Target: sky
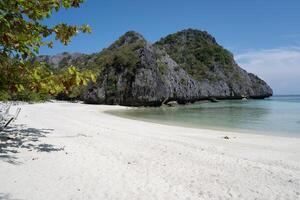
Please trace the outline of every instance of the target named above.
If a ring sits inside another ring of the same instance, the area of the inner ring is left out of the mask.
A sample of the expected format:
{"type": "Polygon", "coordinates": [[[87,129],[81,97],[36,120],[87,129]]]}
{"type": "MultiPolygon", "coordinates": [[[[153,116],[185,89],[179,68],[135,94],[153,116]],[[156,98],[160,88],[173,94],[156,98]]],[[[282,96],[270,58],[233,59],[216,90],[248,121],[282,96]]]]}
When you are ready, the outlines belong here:
{"type": "Polygon", "coordinates": [[[274,94],[300,94],[300,0],[86,0],[79,8],[73,9],[61,10],[43,22],[51,26],[63,22],[74,25],[89,24],[92,28],[92,34],[78,34],[67,47],[56,42],[53,49],[42,48],[40,54],[52,55],[63,52],[72,52],[91,53],[98,52],[109,45],[127,31],[132,30],[139,32],[150,42],[154,42],[167,35],[184,29],[191,28],[207,31],[214,36],[219,44],[233,53],[238,64],[249,72],[256,74],[266,81],[273,88],[274,94]]]}

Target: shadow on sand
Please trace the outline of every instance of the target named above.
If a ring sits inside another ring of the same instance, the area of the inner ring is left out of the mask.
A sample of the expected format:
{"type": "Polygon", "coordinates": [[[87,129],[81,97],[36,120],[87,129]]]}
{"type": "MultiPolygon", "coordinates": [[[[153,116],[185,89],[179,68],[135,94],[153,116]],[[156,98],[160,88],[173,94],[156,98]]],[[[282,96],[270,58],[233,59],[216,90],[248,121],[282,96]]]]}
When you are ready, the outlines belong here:
{"type": "Polygon", "coordinates": [[[0,193],[0,200],[19,200],[21,199],[10,198],[12,197],[8,194],[4,193],[0,193]]]}
{"type": "MultiPolygon", "coordinates": [[[[3,131],[0,132],[0,160],[8,163],[17,165],[18,164],[22,164],[18,160],[17,155],[20,149],[27,149],[28,151],[49,152],[65,150],[62,148],[57,148],[51,144],[40,143],[39,139],[43,137],[50,133],[54,129],[44,129],[28,128],[23,125],[19,125],[17,126],[9,127],[3,131]]],[[[1,195],[0,199],[1,200],[1,195]]]]}

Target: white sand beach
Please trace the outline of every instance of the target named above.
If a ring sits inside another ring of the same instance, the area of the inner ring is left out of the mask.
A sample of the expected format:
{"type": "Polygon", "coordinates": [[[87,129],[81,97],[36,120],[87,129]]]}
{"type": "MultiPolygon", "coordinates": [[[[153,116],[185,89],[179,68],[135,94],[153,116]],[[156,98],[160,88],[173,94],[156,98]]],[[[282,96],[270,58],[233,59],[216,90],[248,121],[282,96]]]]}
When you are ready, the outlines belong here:
{"type": "Polygon", "coordinates": [[[19,105],[22,109],[19,117],[5,133],[11,135],[5,140],[1,138],[0,169],[0,200],[49,200],[122,199],[126,200],[143,199],[166,199],[170,200],[183,199],[276,199],[300,199],[300,138],[294,138],[258,135],[171,126],[133,120],[110,115],[103,111],[114,109],[128,109],[120,106],[88,105],[77,103],[56,102],[52,103],[28,104],[19,105]],[[226,135],[230,139],[223,139],[226,135]]]}

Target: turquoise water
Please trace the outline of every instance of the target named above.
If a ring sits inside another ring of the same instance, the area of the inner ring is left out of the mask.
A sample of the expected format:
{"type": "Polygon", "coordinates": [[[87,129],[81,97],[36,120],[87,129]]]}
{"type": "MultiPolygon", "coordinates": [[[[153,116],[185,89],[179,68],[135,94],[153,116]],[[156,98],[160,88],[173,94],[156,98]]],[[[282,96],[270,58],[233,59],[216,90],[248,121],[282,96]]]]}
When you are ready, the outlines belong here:
{"type": "Polygon", "coordinates": [[[250,100],[246,101],[238,100],[231,100],[221,101],[217,103],[206,103],[196,104],[174,107],[144,108],[137,108],[120,111],[113,111],[112,114],[118,115],[124,117],[148,121],[167,124],[200,128],[204,128],[222,130],[227,130],[251,133],[276,135],[285,136],[300,137],[300,96],[275,96],[271,98],[263,100],[250,100]]]}

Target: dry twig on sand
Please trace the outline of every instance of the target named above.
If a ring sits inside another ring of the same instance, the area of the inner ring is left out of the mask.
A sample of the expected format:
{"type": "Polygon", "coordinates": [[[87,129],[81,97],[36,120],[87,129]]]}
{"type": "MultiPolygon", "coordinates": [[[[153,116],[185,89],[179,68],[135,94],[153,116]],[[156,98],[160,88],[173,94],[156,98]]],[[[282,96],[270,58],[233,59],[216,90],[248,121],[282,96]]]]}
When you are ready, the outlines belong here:
{"type": "Polygon", "coordinates": [[[12,103],[3,103],[1,104],[0,105],[0,131],[4,129],[12,122],[16,120],[21,110],[21,108],[17,108],[15,115],[11,115],[10,112],[9,113],[12,103]]]}

